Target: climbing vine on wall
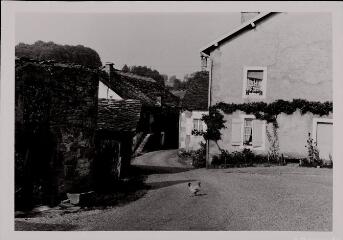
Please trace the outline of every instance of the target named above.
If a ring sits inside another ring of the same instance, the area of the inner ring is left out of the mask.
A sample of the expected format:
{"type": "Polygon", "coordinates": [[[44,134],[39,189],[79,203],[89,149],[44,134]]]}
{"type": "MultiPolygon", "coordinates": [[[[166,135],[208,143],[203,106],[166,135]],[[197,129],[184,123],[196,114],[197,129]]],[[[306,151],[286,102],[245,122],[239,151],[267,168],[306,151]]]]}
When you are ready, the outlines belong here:
{"type": "Polygon", "coordinates": [[[238,110],[245,112],[247,114],[251,114],[255,115],[256,119],[265,120],[269,123],[273,123],[273,128],[278,128],[277,122],[276,120],[278,115],[282,113],[289,114],[293,114],[298,108],[302,115],[309,112],[319,116],[328,115],[333,111],[333,103],[329,101],[323,102],[309,101],[302,99],[294,99],[291,101],[281,100],[277,100],[271,103],[259,102],[255,102],[238,104],[232,103],[230,104],[221,102],[209,108],[209,115],[203,115],[202,120],[206,123],[207,127],[207,131],[201,131],[203,132],[195,131],[192,132],[193,135],[202,135],[205,140],[212,140],[216,142],[221,139],[221,135],[220,130],[225,128],[225,122],[224,117],[221,111],[226,114],[231,114],[238,110]]]}

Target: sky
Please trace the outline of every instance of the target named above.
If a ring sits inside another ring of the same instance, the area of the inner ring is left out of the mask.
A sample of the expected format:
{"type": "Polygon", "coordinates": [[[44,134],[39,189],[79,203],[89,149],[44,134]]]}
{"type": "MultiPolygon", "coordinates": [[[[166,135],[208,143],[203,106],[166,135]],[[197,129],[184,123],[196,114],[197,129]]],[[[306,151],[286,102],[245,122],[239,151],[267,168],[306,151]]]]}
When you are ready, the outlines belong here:
{"type": "Polygon", "coordinates": [[[228,32],[240,24],[240,13],[212,13],[197,13],[192,13],[20,13],[16,15],[15,24],[15,34],[16,44],[20,42],[31,44],[38,40],[47,41],[52,41],[58,44],[83,45],[97,51],[103,64],[112,61],[117,69],[121,69],[124,64],[146,66],[158,70],[161,74],[174,75],[181,79],[187,74],[200,70],[200,48],[211,42],[223,34],[228,32]]]}

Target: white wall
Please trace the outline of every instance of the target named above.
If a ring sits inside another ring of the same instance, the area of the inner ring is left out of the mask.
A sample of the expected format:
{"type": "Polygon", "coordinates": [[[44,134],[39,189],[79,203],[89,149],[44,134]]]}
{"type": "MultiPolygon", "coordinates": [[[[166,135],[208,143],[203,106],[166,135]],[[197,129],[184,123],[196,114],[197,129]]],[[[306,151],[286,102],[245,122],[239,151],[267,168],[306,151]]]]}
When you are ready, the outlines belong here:
{"type": "MultiPolygon", "coordinates": [[[[200,142],[205,142],[202,136],[196,136],[192,135],[193,125],[193,119],[201,119],[203,114],[208,114],[208,112],[206,111],[185,111],[180,114],[179,135],[179,147],[188,151],[189,150],[195,150],[200,148],[200,142]],[[189,141],[187,139],[188,137],[189,141]]],[[[204,122],[203,125],[203,129],[206,130],[206,126],[204,122]]]]}
{"type": "Polygon", "coordinates": [[[226,43],[219,46],[216,50],[211,53],[211,57],[213,61],[212,76],[212,105],[218,102],[237,103],[256,101],[256,99],[247,99],[242,97],[244,76],[243,71],[244,67],[253,66],[265,67],[267,71],[266,91],[266,95],[263,101],[270,102],[278,99],[291,100],[294,98],[301,98],[313,101],[323,101],[332,100],[332,46],[331,15],[328,13],[279,13],[256,24],[255,28],[247,31],[235,37],[226,43]]]}
{"type": "Polygon", "coordinates": [[[98,98],[113,99],[118,100],[122,100],[122,98],[112,90],[109,88],[104,84],[100,81],[99,82],[98,98]]]}

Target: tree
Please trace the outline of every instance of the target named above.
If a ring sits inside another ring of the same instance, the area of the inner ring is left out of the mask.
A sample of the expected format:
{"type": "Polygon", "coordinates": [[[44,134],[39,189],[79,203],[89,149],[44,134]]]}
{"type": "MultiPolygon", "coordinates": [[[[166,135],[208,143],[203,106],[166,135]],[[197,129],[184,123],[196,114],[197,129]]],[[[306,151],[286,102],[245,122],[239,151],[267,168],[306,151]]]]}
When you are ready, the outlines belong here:
{"type": "Polygon", "coordinates": [[[164,86],[165,80],[166,75],[161,74],[156,70],[154,70],[145,66],[133,66],[129,67],[125,65],[124,66],[122,70],[124,71],[124,67],[125,67],[125,71],[142,76],[149,77],[153,79],[161,85],[164,86]]]}
{"type": "MultiPolygon", "coordinates": [[[[185,90],[187,88],[188,82],[188,81],[190,79],[186,78],[185,77],[183,81],[179,79],[174,75],[170,77],[168,81],[168,87],[169,85],[171,89],[176,90],[185,90]]],[[[188,76],[187,74],[186,76],[188,76]]]]}
{"type": "Polygon", "coordinates": [[[199,81],[208,81],[209,79],[209,72],[207,71],[199,71],[195,72],[189,75],[187,75],[187,81],[188,83],[194,80],[195,79],[202,79],[199,81]]]}
{"type": "Polygon", "coordinates": [[[15,55],[18,57],[24,57],[32,59],[43,60],[54,60],[58,62],[62,62],[78,64],[91,68],[97,68],[103,65],[97,52],[90,48],[86,47],[82,45],[73,46],[67,45],[60,45],[50,41],[50,42],[37,41],[33,44],[18,43],[15,48],[15,55]]]}
{"type": "Polygon", "coordinates": [[[162,74],[164,81],[165,85],[164,83],[165,86],[168,80],[168,75],[164,74],[162,74]]]}
{"type": "Polygon", "coordinates": [[[122,69],[123,72],[130,72],[130,68],[125,64],[122,69]]]}
{"type": "Polygon", "coordinates": [[[174,81],[173,88],[176,90],[182,90],[183,89],[183,85],[184,85],[182,81],[179,79],[175,78],[174,81]]]}

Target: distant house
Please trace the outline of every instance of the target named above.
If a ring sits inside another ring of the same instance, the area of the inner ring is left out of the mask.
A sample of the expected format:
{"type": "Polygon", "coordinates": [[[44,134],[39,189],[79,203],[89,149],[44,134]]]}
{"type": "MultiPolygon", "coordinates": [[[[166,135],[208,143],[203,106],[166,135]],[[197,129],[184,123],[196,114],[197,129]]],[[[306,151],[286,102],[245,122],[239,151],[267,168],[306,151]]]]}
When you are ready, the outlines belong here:
{"type": "MultiPolygon", "coordinates": [[[[242,24],[228,33],[210,43],[201,50],[202,60],[210,70],[210,96],[209,100],[211,106],[221,102],[225,104],[236,104],[258,102],[270,103],[278,100],[291,101],[295,99],[303,99],[308,101],[321,102],[332,101],[332,34],[331,15],[327,13],[259,13],[242,13],[242,24]]],[[[302,114],[298,110],[292,114],[283,113],[278,115],[277,120],[278,126],[277,133],[280,152],[292,158],[301,158],[307,156],[306,142],[309,132],[317,143],[321,158],[328,159],[332,152],[332,128],[333,124],[332,113],[322,116],[309,112],[302,114]]],[[[267,154],[271,146],[267,133],[271,131],[271,125],[264,120],[258,120],[256,116],[238,110],[230,114],[224,114],[227,128],[222,130],[222,140],[218,142],[219,146],[230,151],[240,150],[248,148],[257,153],[267,154]]],[[[212,142],[209,147],[209,162],[212,156],[218,154],[218,146],[212,142]]]]}
{"type": "Polygon", "coordinates": [[[185,149],[186,151],[193,150],[200,148],[200,142],[204,142],[203,136],[197,136],[192,134],[192,130],[201,131],[206,131],[206,125],[201,119],[203,114],[208,114],[208,79],[204,80],[203,78],[194,78],[189,82],[188,87],[184,96],[181,103],[181,108],[179,124],[179,149],[185,149]]]}

